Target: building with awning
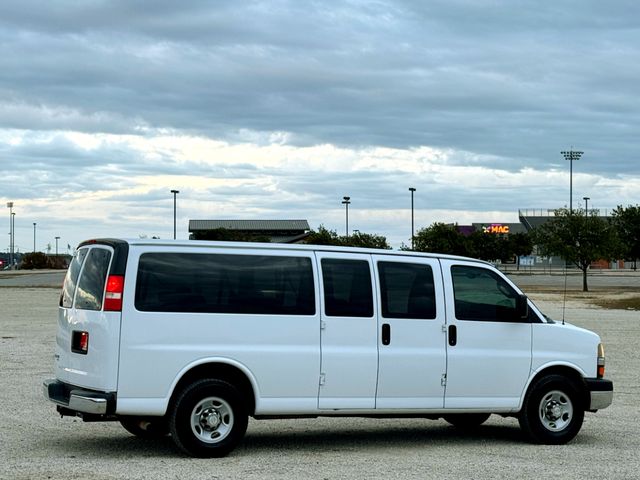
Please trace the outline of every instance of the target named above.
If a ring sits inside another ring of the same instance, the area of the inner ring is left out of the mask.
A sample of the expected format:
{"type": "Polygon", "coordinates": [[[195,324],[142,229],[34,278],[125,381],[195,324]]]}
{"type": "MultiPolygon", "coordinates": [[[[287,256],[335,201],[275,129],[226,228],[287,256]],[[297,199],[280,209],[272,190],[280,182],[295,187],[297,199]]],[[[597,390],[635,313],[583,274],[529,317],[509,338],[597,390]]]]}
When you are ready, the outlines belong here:
{"type": "Polygon", "coordinates": [[[246,237],[263,238],[269,238],[270,242],[275,243],[301,243],[310,234],[310,227],[307,220],[298,220],[189,220],[189,229],[190,239],[197,239],[206,237],[206,232],[213,232],[217,230],[226,230],[241,234],[246,237]]]}

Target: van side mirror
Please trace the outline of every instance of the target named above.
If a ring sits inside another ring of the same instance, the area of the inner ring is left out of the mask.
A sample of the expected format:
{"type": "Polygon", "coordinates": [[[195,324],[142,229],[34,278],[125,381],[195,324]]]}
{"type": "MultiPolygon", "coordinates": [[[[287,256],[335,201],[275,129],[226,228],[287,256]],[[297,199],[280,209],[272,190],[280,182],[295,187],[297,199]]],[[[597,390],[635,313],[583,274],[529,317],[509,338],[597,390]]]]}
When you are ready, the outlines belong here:
{"type": "Polygon", "coordinates": [[[519,319],[526,319],[528,316],[528,300],[526,295],[522,294],[516,297],[516,317],[519,319]]]}

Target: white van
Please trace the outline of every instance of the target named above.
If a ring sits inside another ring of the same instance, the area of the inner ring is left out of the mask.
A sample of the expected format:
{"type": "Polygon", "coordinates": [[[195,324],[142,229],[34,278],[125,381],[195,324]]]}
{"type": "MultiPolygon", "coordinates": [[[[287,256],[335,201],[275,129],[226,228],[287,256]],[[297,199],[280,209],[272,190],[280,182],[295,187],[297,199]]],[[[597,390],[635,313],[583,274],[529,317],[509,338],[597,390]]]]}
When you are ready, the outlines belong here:
{"type": "Polygon", "coordinates": [[[596,411],[612,404],[613,382],[604,379],[604,349],[597,334],[574,326],[557,323],[544,316],[506,276],[485,262],[455,256],[322,246],[184,241],[100,239],[81,243],[68,270],[60,300],[56,355],[56,378],[44,382],[45,396],[56,404],[59,414],[82,417],[85,421],[118,420],[131,433],[145,438],[170,434],[179,448],[193,456],[216,457],[228,454],[244,437],[249,415],[257,419],[320,416],[394,416],[442,418],[459,427],[478,426],[492,414],[517,417],[523,430],[533,442],[555,444],[568,442],[580,431],[585,411],[596,411]]]}

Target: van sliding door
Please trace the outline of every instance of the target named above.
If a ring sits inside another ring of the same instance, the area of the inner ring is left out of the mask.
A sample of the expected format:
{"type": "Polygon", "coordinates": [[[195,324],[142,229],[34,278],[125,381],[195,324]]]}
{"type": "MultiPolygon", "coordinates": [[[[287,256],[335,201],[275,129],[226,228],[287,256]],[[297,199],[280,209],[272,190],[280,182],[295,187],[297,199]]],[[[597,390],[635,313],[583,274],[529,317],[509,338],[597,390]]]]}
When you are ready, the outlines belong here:
{"type": "Polygon", "coordinates": [[[380,332],[378,381],[376,409],[443,409],[445,388],[443,378],[446,371],[446,350],[443,326],[446,321],[442,277],[438,260],[428,258],[373,255],[379,287],[380,307],[378,328],[380,332]]]}
{"type": "Polygon", "coordinates": [[[374,409],[375,405],[378,354],[377,341],[377,313],[373,295],[374,281],[370,255],[317,252],[316,256],[320,273],[321,307],[321,365],[318,407],[322,409],[374,409]]]}

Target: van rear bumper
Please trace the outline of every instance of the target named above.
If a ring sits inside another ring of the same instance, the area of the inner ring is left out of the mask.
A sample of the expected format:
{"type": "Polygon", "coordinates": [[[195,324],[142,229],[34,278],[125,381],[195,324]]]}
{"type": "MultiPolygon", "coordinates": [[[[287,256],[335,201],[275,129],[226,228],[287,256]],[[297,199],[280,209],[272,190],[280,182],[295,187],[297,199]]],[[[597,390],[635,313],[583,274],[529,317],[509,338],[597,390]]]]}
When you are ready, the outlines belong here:
{"type": "Polygon", "coordinates": [[[116,397],[115,393],[108,393],[85,389],[61,382],[56,379],[48,379],[43,382],[43,391],[45,398],[54,403],[58,406],[58,411],[64,415],[76,415],[84,418],[84,415],[111,415],[115,413],[116,407],[116,397]]]}
{"type": "Polygon", "coordinates": [[[588,410],[593,411],[605,408],[611,405],[613,398],[613,385],[612,381],[604,379],[596,379],[589,378],[585,379],[590,394],[590,405],[588,410]]]}

